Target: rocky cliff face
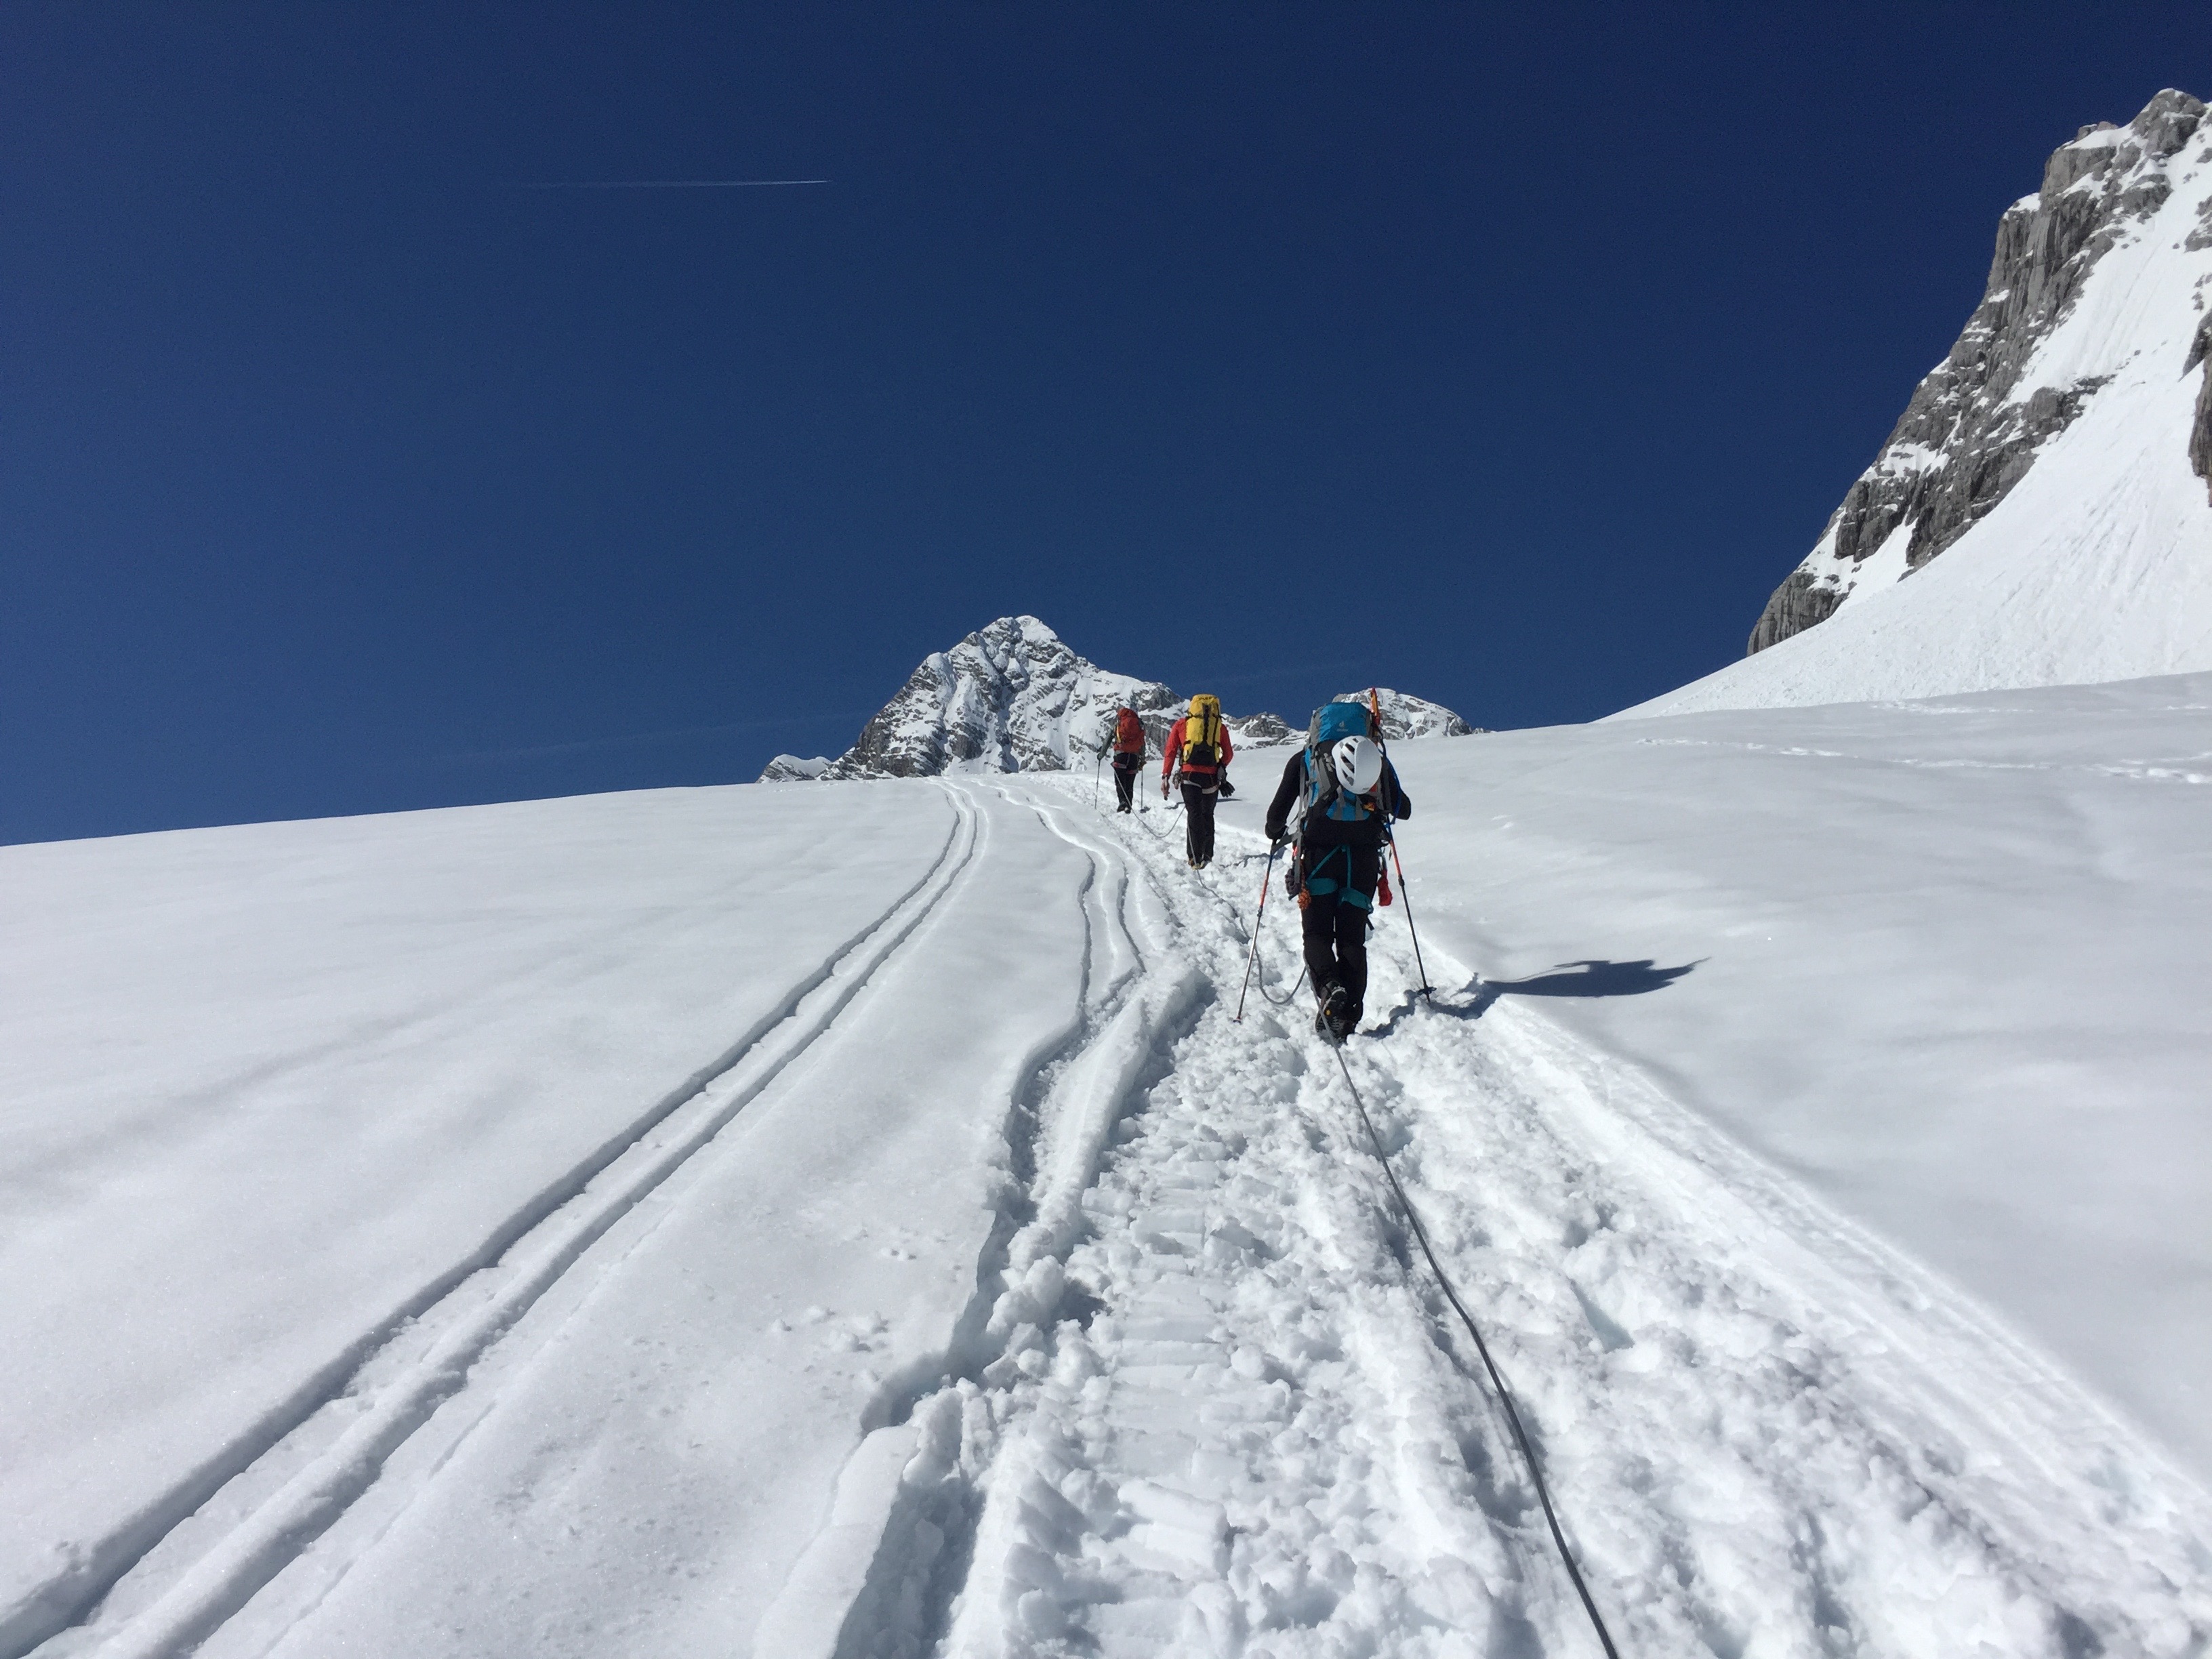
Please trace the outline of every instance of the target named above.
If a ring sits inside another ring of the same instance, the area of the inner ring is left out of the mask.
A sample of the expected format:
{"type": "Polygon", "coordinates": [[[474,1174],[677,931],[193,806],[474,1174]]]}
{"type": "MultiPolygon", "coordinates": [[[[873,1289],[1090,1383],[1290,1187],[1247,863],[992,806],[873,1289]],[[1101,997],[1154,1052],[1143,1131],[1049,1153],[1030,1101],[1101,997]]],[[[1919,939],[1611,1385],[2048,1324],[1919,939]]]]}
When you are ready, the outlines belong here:
{"type": "MultiPolygon", "coordinates": [[[[2191,374],[2207,356],[2203,283],[2196,268],[2212,275],[2212,132],[2199,100],[2172,89],[2160,93],[2124,129],[2105,123],[2087,128],[2049,159],[2039,192],[2014,204],[2002,218],[1985,294],[1948,357],[1922,382],[1874,464],[1852,486],[1812,552],[1776,589],[1747,641],[1748,655],[1822,623],[1845,604],[1902,580],[1943,553],[2007,497],[2051,443],[2145,353],[2166,353],[2168,375],[2191,374]]],[[[2144,442],[2172,444],[2200,478],[2212,480],[2212,379],[2208,379],[2191,429],[2143,434],[2144,442]]]]}
{"type": "MultiPolygon", "coordinates": [[[[2212,371],[2205,373],[2197,402],[2188,455],[2193,472],[2208,483],[2208,496],[2212,498],[2212,371]]],[[[2199,326],[2193,339],[2187,365],[2192,370],[2212,356],[2212,315],[2209,315],[2199,326]]]]}
{"type": "MultiPolygon", "coordinates": [[[[1146,724],[1155,763],[1171,726],[1188,702],[1168,686],[1104,671],[1077,654],[1048,626],[1032,616],[1000,618],[920,664],[901,690],[867,723],[854,747],[834,761],[779,755],[761,775],[762,782],[933,775],[951,772],[1042,771],[1087,768],[1110,736],[1115,709],[1125,704],[1136,709],[1146,724]]],[[[1472,729],[1452,711],[1425,700],[1387,690],[1380,694],[1387,737],[1462,734],[1472,729]]],[[[1272,713],[1239,715],[1224,711],[1234,744],[1242,749],[1287,742],[1301,732],[1272,713]]]]}

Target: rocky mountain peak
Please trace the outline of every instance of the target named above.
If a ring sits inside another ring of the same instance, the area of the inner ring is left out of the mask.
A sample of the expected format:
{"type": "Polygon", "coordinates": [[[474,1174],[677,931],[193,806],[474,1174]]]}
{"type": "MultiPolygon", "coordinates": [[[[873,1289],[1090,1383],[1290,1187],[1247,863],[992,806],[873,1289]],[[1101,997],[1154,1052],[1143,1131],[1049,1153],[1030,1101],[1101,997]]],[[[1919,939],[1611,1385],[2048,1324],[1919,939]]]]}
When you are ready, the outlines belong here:
{"type": "MultiPolygon", "coordinates": [[[[1075,653],[1047,624],[1032,616],[1000,617],[919,665],[896,696],[867,723],[853,747],[836,760],[779,755],[761,775],[762,782],[921,776],[963,772],[1048,771],[1089,766],[1109,740],[1116,708],[1133,707],[1144,720],[1155,757],[1188,700],[1164,684],[1105,671],[1075,653]]],[[[1464,734],[1474,729],[1449,708],[1393,690],[1379,693],[1387,738],[1464,734]]],[[[1238,714],[1224,709],[1224,720],[1237,746],[1260,747],[1289,741],[1304,730],[1272,714],[1238,714]]],[[[1362,691],[1338,700],[1365,700],[1362,691]]]]}
{"type": "MultiPolygon", "coordinates": [[[[1386,743],[1427,737],[1473,735],[1478,731],[1452,710],[1442,705],[1388,688],[1380,688],[1374,693],[1386,743]]],[[[1368,691],[1341,693],[1331,701],[1364,702],[1370,699],[1368,691]]]]}
{"type": "MultiPolygon", "coordinates": [[[[2170,353],[2166,374],[2179,374],[2204,303],[2202,283],[2173,266],[2212,247],[2212,149],[2191,142],[2205,131],[2205,105],[2186,92],[2161,90],[2126,126],[2093,123],[2048,158],[2039,192],[2015,203],[2001,218],[1985,293],[1947,358],[1923,380],[1874,463],[1851,487],[1814,550],[1774,592],[1747,642],[1749,655],[1823,622],[1844,604],[1901,580],[1950,548],[2006,497],[2053,441],[2147,353],[2170,353]]],[[[2212,477],[2212,402],[2199,399],[2195,430],[2143,434],[2144,441],[2169,444],[2203,477],[2212,477]]]]}
{"type": "Polygon", "coordinates": [[[1142,713],[1169,709],[1177,700],[1167,686],[1106,672],[1074,653],[1047,624],[1032,616],[1000,617],[949,649],[927,657],[897,694],[866,726],[854,747],[823,770],[826,778],[933,775],[957,771],[1030,771],[1066,769],[1073,756],[1087,762],[1101,744],[1117,707],[1125,702],[1142,713]]]}

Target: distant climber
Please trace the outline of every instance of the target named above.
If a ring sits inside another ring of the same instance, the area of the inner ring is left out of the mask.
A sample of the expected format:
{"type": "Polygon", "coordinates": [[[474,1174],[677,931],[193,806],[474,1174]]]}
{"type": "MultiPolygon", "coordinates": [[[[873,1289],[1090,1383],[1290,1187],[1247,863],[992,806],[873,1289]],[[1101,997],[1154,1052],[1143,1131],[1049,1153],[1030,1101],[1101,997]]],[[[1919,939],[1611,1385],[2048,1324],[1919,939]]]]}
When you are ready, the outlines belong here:
{"type": "Polygon", "coordinates": [[[1383,880],[1382,851],[1390,820],[1410,817],[1411,805],[1378,742],[1368,708],[1358,702],[1332,702],[1316,711],[1305,746],[1290,757],[1264,823],[1272,846],[1279,849],[1293,829],[1289,821],[1294,805],[1301,808],[1289,878],[1301,908],[1304,960],[1319,1001],[1315,1029],[1339,1042],[1356,1030],[1363,1016],[1367,976],[1366,934],[1376,894],[1383,880]]]}
{"type": "Polygon", "coordinates": [[[1117,812],[1127,813],[1132,811],[1135,783],[1145,758],[1147,744],[1146,735],[1140,718],[1133,709],[1126,706],[1118,708],[1113,743],[1112,765],[1117,794],[1117,812]]]}
{"type": "Polygon", "coordinates": [[[1214,811],[1221,773],[1233,757],[1233,749],[1216,696],[1202,694],[1192,697],[1188,713],[1173,726],[1163,756],[1162,797],[1167,799],[1171,778],[1178,778],[1187,811],[1187,859],[1192,868],[1202,868],[1211,862],[1214,848],[1214,811]]]}

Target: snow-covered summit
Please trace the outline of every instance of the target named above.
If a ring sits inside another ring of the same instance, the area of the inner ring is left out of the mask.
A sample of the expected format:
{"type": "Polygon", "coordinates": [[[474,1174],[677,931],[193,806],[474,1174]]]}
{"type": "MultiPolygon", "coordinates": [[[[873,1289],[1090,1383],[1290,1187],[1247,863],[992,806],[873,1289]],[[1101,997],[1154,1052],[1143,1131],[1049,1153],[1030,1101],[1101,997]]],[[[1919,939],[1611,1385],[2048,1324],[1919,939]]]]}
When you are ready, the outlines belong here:
{"type": "Polygon", "coordinates": [[[1637,709],[1641,714],[1942,695],[1988,689],[2111,680],[2212,667],[2212,398],[2203,366],[2212,343],[2212,127],[2198,99],[2163,90],[2126,127],[2090,126],[2051,156],[2039,189],[2002,215],[1985,295],[1947,358],[1923,380],[1885,447],[1836,509],[1814,549],[1773,593],[1749,639],[1747,659],[1637,709]]]}
{"type": "MultiPolygon", "coordinates": [[[[1388,688],[1377,688],[1372,694],[1381,714],[1383,738],[1389,742],[1426,737],[1471,735],[1477,730],[1449,708],[1388,688]]],[[[1333,702],[1367,702],[1370,692],[1360,690],[1339,694],[1333,702]]]]}
{"type": "MultiPolygon", "coordinates": [[[[854,746],[827,764],[780,755],[762,775],[762,781],[939,775],[949,773],[1056,771],[1088,764],[1109,739],[1115,708],[1125,704],[1139,712],[1156,750],[1188,700],[1165,684],[1105,671],[1074,652],[1047,624],[1032,616],[1000,617],[947,650],[925,658],[897,694],[866,724],[854,746]]],[[[1462,734],[1473,729],[1453,711],[1425,700],[1385,689],[1380,694],[1388,738],[1462,734]]],[[[1235,744],[1253,747],[1285,742],[1302,728],[1272,713],[1224,713],[1235,744]]],[[[1365,700],[1364,690],[1338,700],[1365,700]]]]}
{"type": "Polygon", "coordinates": [[[1000,617],[947,650],[931,653],[914,672],[904,686],[865,726],[856,744],[821,775],[831,779],[1066,769],[1074,756],[1087,763],[1106,738],[1116,707],[1125,702],[1142,714],[1170,709],[1178,699],[1166,685],[1107,672],[1074,653],[1048,625],[1032,616],[1000,617]]]}

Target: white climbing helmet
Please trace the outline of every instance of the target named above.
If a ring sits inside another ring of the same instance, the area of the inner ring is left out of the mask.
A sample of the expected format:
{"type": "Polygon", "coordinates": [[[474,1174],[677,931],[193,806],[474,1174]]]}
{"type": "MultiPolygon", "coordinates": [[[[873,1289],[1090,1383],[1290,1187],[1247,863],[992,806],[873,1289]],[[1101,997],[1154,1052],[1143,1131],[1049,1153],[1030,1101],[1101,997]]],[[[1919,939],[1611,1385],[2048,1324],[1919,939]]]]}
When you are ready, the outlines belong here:
{"type": "Polygon", "coordinates": [[[1330,760],[1340,787],[1347,793],[1357,795],[1370,793],[1381,781],[1383,760],[1379,748],[1370,738],[1355,735],[1340,739],[1334,744],[1330,760]]]}

